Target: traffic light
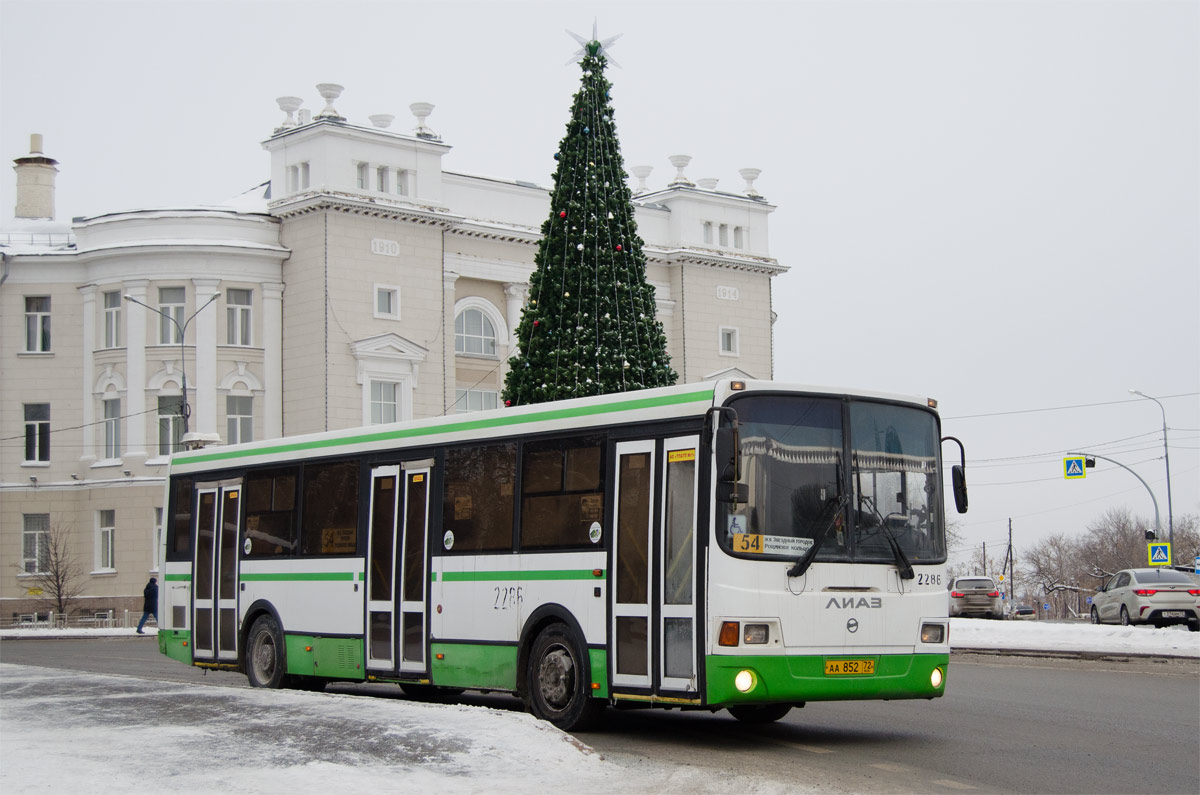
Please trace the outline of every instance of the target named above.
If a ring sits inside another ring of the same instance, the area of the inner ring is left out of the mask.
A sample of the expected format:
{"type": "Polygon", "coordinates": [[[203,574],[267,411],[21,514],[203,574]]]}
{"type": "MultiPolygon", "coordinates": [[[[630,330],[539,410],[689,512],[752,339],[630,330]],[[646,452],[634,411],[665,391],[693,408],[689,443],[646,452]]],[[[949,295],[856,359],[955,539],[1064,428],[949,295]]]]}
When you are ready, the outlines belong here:
{"type": "Polygon", "coordinates": [[[1153,529],[1149,529],[1145,531],[1145,537],[1147,541],[1154,541],[1156,538],[1156,534],[1153,529]]]}

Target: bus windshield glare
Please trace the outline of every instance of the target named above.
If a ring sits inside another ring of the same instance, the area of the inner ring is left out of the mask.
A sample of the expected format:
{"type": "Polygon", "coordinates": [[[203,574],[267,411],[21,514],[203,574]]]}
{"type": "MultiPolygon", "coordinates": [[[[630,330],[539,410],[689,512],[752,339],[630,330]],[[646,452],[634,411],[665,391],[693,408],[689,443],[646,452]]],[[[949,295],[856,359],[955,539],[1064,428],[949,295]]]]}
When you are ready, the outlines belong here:
{"type": "Polygon", "coordinates": [[[742,557],[796,560],[822,539],[814,560],[828,562],[896,563],[898,548],[912,565],[940,563],[946,559],[939,462],[939,435],[935,414],[916,407],[876,402],[790,396],[747,396],[729,403],[738,413],[742,459],[737,501],[719,504],[719,538],[726,551],[742,557]]]}

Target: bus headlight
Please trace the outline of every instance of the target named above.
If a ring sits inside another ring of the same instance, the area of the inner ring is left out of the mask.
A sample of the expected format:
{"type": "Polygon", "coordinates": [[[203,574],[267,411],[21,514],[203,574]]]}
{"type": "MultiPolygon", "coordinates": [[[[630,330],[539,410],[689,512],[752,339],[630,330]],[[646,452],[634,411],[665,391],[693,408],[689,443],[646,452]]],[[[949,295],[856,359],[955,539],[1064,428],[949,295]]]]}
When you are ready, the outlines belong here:
{"type": "Polygon", "coordinates": [[[945,629],[943,624],[923,624],[921,628],[921,643],[939,644],[944,642],[945,634],[945,629]]]}
{"type": "Polygon", "coordinates": [[[768,640],[768,624],[746,624],[744,628],[744,635],[743,639],[745,644],[766,644],[768,640]]]}
{"type": "Polygon", "coordinates": [[[944,680],[944,675],[942,669],[939,667],[935,667],[931,673],[931,684],[934,689],[940,689],[944,680]]]}
{"type": "Polygon", "coordinates": [[[738,691],[743,693],[747,693],[755,687],[756,683],[756,677],[752,671],[744,669],[736,674],[734,681],[735,686],[738,691]]]}

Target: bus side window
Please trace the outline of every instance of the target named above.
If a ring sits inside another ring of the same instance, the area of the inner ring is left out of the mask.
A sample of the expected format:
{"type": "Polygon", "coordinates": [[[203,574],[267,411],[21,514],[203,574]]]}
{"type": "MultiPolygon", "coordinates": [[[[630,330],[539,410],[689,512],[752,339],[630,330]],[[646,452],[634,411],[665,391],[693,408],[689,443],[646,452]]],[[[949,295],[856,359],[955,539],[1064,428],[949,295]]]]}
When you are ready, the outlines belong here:
{"type": "Polygon", "coordinates": [[[570,549],[589,548],[601,540],[590,532],[593,525],[603,526],[603,436],[530,443],[524,446],[522,464],[522,503],[520,545],[522,549],[542,549],[555,548],[570,549]]]}
{"type": "Polygon", "coordinates": [[[358,484],[360,464],[356,459],[329,464],[306,465],[304,469],[304,498],[300,546],[302,555],[354,555],[357,551],[358,507],[359,503],[358,484]]]}
{"type": "Polygon", "coordinates": [[[191,560],[192,540],[191,530],[194,493],[193,480],[189,478],[178,477],[173,480],[171,491],[171,500],[168,508],[171,519],[168,524],[167,557],[171,560],[191,560]]]}
{"type": "Polygon", "coordinates": [[[245,531],[243,551],[244,556],[263,557],[290,555],[295,553],[296,544],[295,505],[298,468],[294,467],[284,470],[249,473],[245,481],[245,531]]]}
{"type": "Polygon", "coordinates": [[[513,543],[514,489],[516,465],[516,445],[504,444],[456,448],[447,450],[445,460],[442,551],[452,553],[511,551],[513,543]]]}

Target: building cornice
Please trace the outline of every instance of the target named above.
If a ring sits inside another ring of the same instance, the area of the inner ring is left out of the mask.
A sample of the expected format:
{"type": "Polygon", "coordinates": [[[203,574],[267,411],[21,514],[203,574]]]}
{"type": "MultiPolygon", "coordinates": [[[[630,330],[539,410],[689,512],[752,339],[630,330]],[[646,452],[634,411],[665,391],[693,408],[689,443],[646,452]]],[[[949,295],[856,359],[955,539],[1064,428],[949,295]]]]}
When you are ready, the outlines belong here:
{"type": "Polygon", "coordinates": [[[267,206],[272,216],[284,219],[330,210],[342,213],[431,225],[447,229],[461,222],[463,217],[451,213],[441,206],[390,202],[368,197],[326,189],[295,194],[272,202],[267,206]]]}

